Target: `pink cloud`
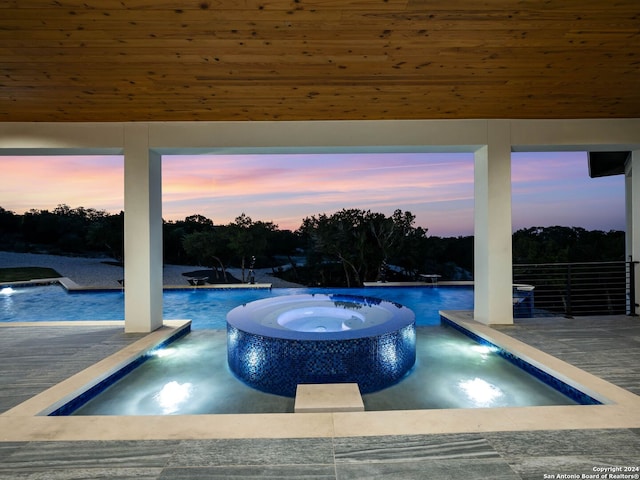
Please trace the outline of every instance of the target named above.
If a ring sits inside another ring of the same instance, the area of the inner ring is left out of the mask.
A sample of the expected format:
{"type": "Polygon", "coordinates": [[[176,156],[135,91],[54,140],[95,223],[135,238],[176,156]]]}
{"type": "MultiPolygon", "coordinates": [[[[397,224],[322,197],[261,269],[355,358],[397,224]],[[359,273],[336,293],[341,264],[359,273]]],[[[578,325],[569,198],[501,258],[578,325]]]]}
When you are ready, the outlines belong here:
{"type": "MultiPolygon", "coordinates": [[[[473,233],[473,156],[469,154],[413,154],[243,155],[168,156],[163,158],[163,217],[174,221],[196,213],[210,217],[216,224],[226,224],[244,212],[255,220],[272,221],[282,228],[297,229],[304,217],[321,213],[330,214],[343,208],[370,209],[390,214],[396,209],[408,210],[416,215],[416,224],[429,229],[430,234],[443,236],[473,233]]],[[[624,225],[623,198],[624,184],[621,176],[598,179],[589,179],[585,152],[558,153],[514,153],[512,163],[513,227],[569,223],[598,226],[624,225]]],[[[62,202],[70,206],[102,209],[115,213],[123,208],[123,158],[118,156],[90,157],[0,157],[0,207],[21,213],[31,208],[51,209],[62,202]]]]}
{"type": "Polygon", "coordinates": [[[0,157],[3,174],[0,180],[0,207],[20,213],[33,209],[53,209],[59,204],[66,204],[74,208],[81,206],[117,212],[123,208],[123,157],[109,156],[72,156],[70,157],[0,157]]]}
{"type": "Polygon", "coordinates": [[[380,210],[389,214],[397,208],[408,210],[425,204],[463,198],[473,203],[473,163],[470,156],[439,155],[434,158],[420,154],[358,154],[354,155],[274,155],[175,157],[165,159],[164,173],[165,211],[183,214],[187,205],[201,204],[216,223],[226,223],[242,211],[257,219],[272,220],[283,228],[298,228],[304,217],[321,213],[332,213],[342,208],[356,208],[380,210]],[[190,183],[191,188],[178,187],[183,171],[196,172],[199,179],[190,183]]]}

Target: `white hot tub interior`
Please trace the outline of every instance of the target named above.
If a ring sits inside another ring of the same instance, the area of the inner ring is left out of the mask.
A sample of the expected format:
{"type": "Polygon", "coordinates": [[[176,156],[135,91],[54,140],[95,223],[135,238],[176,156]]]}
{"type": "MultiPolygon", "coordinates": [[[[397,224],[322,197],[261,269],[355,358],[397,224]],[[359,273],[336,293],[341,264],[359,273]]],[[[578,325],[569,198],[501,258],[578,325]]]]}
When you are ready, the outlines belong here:
{"type": "Polygon", "coordinates": [[[334,307],[309,306],[302,308],[295,308],[280,314],[277,318],[278,325],[290,330],[305,332],[332,332],[356,329],[363,326],[365,322],[365,318],[362,314],[346,309],[334,307]]]}

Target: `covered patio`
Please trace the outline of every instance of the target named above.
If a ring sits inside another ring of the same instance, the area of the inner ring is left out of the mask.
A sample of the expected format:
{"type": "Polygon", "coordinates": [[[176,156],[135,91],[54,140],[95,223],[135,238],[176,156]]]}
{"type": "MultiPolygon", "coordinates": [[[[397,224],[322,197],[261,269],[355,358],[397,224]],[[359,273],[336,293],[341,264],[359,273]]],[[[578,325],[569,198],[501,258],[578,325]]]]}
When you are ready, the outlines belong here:
{"type": "Polygon", "coordinates": [[[249,477],[341,479],[372,478],[461,478],[536,479],[564,475],[637,474],[640,441],[638,347],[640,336],[637,317],[512,319],[511,192],[511,153],[521,151],[631,152],[624,168],[626,183],[626,256],[640,260],[640,96],[638,85],[638,6],[635,0],[544,3],[385,1],[177,2],[173,4],[135,0],[112,2],[22,2],[11,0],[0,5],[4,94],[0,99],[0,155],[51,155],[112,154],[125,156],[125,322],[95,326],[0,326],[0,479],[146,478],[150,479],[245,478],[249,477]],[[19,411],[20,405],[80,371],[171,328],[162,320],[162,155],[299,152],[382,151],[473,152],[475,160],[475,310],[471,315],[479,327],[517,338],[586,372],[596,383],[609,385],[628,404],[532,409],[411,412],[302,414],[286,416],[106,417],[39,417],[19,411]]]}

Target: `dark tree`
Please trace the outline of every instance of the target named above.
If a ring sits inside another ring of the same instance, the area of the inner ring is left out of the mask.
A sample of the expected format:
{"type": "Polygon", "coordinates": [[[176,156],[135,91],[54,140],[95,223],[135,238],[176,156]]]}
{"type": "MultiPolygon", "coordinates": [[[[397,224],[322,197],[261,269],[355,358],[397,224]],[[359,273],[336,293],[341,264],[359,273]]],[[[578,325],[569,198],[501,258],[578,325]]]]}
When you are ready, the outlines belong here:
{"type": "Polygon", "coordinates": [[[208,266],[215,270],[219,279],[222,274],[222,280],[226,281],[227,277],[225,265],[221,258],[221,254],[225,254],[226,239],[220,237],[221,230],[216,231],[212,228],[207,230],[195,232],[185,235],[182,242],[184,250],[189,257],[195,259],[198,265],[203,265],[208,266]],[[220,267],[220,272],[217,268],[220,267]]]}
{"type": "Polygon", "coordinates": [[[254,221],[244,213],[234,219],[236,220],[227,226],[229,243],[229,247],[239,261],[242,272],[242,281],[246,282],[245,271],[250,262],[253,263],[250,259],[263,255],[267,250],[268,240],[272,232],[276,231],[278,226],[270,222],[254,221]]]}
{"type": "Polygon", "coordinates": [[[339,262],[342,268],[346,286],[359,286],[366,281],[374,281],[380,279],[382,268],[389,260],[398,256],[409,243],[409,239],[417,233],[413,226],[414,216],[409,212],[395,211],[391,217],[387,217],[383,214],[356,209],[344,209],[330,216],[323,214],[305,218],[299,232],[309,241],[308,264],[317,269],[321,278],[320,283],[326,283],[327,278],[322,278],[324,271],[323,267],[328,262],[339,262]]]}
{"type": "Polygon", "coordinates": [[[87,245],[97,251],[106,251],[113,258],[121,262],[124,261],[124,213],[122,210],[119,214],[111,215],[107,215],[96,219],[92,222],[87,231],[87,245]]]}
{"type": "Polygon", "coordinates": [[[513,235],[513,255],[514,263],[526,264],[533,263],[556,263],[613,261],[624,260],[625,243],[625,233],[620,231],[588,231],[579,227],[551,226],[553,227],[533,227],[516,231],[513,235]]]}

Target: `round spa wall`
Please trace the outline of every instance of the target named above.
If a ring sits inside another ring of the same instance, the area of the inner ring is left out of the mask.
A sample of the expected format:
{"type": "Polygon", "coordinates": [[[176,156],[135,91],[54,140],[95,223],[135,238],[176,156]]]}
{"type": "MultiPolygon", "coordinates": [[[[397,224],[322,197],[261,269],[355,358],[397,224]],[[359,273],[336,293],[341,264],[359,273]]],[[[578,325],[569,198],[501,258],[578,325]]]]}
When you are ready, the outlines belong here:
{"type": "Polygon", "coordinates": [[[235,308],[227,314],[227,349],[229,367],[236,376],[250,386],[265,392],[294,397],[297,384],[324,383],[357,383],[362,394],[376,391],[396,383],[411,369],[415,362],[415,315],[409,308],[377,298],[346,295],[305,294],[277,297],[255,301],[235,308]]]}

